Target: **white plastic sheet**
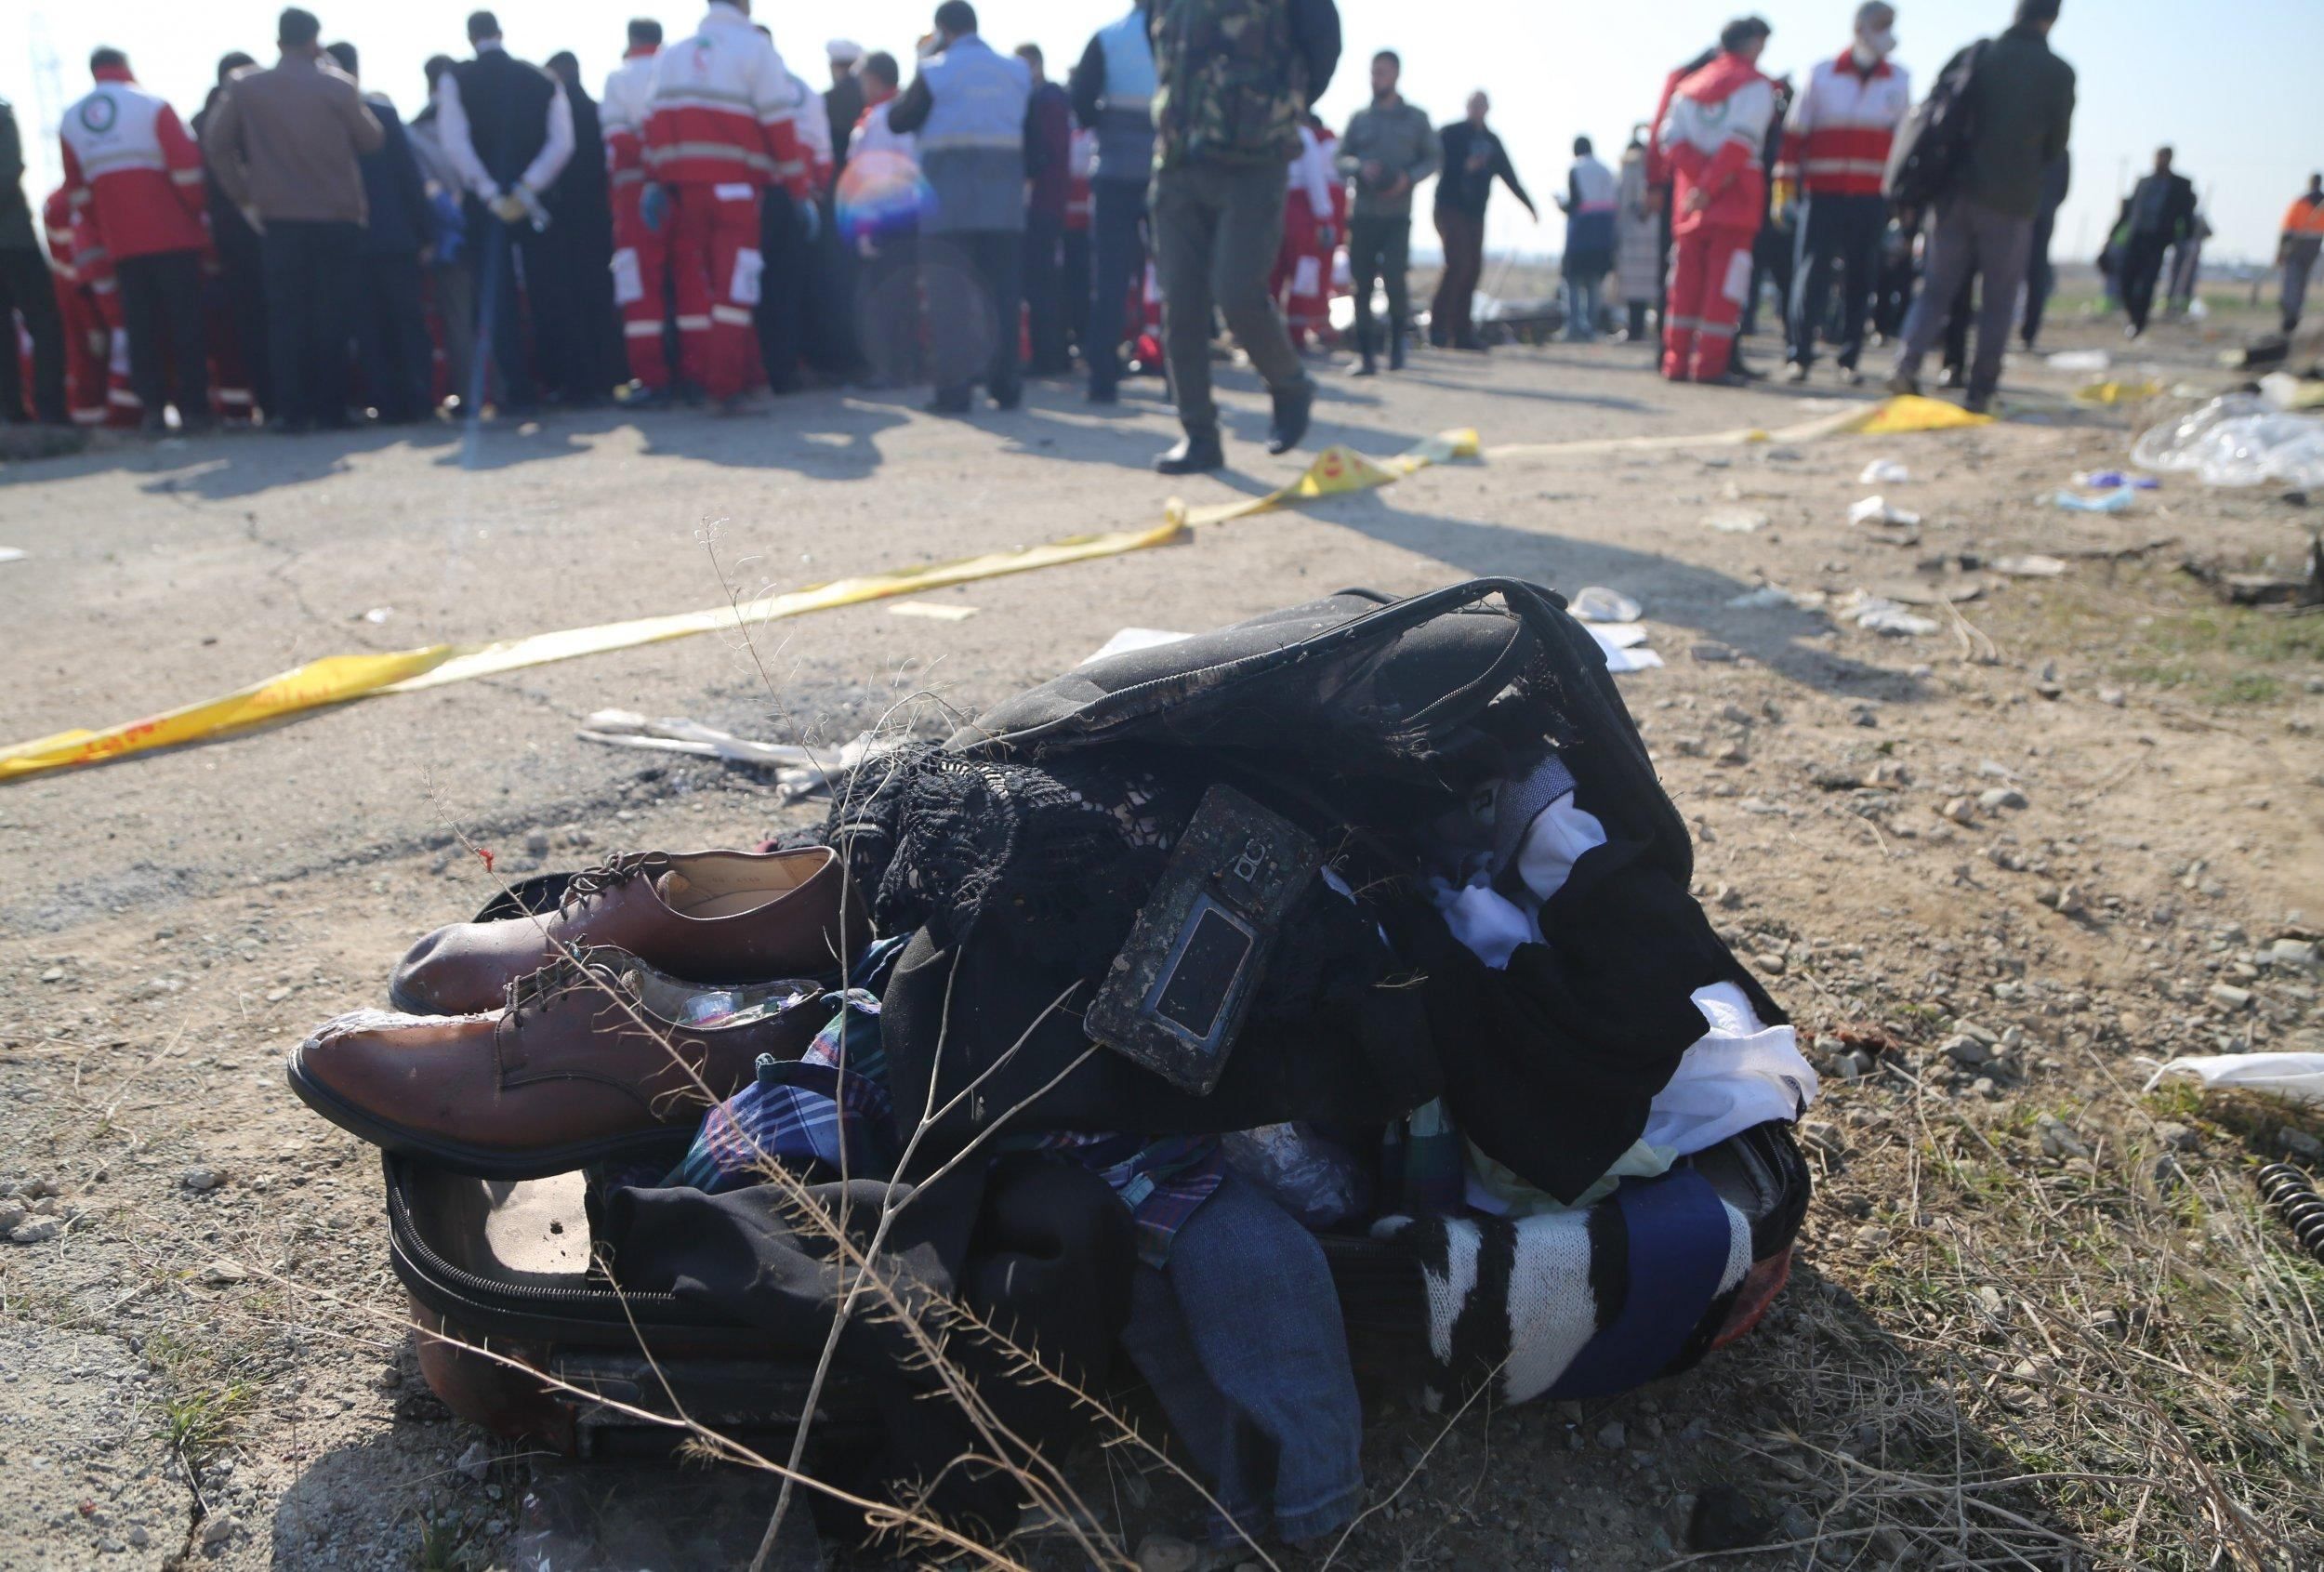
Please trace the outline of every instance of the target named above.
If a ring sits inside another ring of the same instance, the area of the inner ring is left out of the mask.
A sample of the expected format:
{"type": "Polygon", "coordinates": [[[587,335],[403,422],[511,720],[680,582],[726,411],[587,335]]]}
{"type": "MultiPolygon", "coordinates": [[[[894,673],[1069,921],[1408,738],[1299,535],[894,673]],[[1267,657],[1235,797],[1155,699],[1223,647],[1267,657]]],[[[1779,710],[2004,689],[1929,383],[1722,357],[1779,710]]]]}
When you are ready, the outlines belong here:
{"type": "Polygon", "coordinates": [[[2147,1083],[2150,1091],[2167,1077],[2190,1074],[2201,1079],[2207,1088],[2236,1089],[2272,1093],[2309,1102],[2324,1103],[2324,1052],[2259,1052],[2245,1054],[2180,1057],[2162,1063],[2147,1083]]]}
{"type": "Polygon", "coordinates": [[[2133,462],[2150,470],[2196,473],[2206,484],[2235,487],[2275,483],[2302,488],[2324,486],[2324,417],[2277,410],[2261,395],[2238,392],[2213,399],[2187,415],[2146,431],[2133,448],[2133,462]]]}

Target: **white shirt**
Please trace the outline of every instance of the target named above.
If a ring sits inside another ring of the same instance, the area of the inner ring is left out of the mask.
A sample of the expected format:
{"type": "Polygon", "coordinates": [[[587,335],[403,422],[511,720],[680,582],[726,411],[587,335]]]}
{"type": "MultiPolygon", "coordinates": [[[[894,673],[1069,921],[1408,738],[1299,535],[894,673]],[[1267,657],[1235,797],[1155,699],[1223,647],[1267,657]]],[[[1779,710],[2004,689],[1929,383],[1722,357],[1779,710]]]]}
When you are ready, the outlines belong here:
{"type": "Polygon", "coordinates": [[[1329,222],[1333,211],[1329,191],[1336,180],[1336,169],[1332,159],[1308,126],[1302,125],[1298,127],[1301,151],[1290,161],[1288,171],[1291,181],[1306,194],[1312,213],[1318,221],[1329,222]]]}
{"type": "MultiPolygon", "coordinates": [[[[446,72],[440,81],[436,98],[438,129],[443,150],[469,191],[486,203],[502,194],[502,189],[486,170],[473,145],[456,73],[446,72]]],[[[521,177],[521,183],[536,194],[546,191],[569,161],[575,146],[572,112],[562,86],[552,76],[553,92],[547,121],[544,145],[521,177]]],[[[498,39],[487,39],[476,45],[479,55],[504,49],[498,39]]]]}
{"type": "Polygon", "coordinates": [[[869,152],[890,152],[917,163],[917,139],[913,134],[894,132],[889,125],[889,112],[895,100],[891,98],[869,109],[850,136],[849,152],[850,162],[869,152]]]}

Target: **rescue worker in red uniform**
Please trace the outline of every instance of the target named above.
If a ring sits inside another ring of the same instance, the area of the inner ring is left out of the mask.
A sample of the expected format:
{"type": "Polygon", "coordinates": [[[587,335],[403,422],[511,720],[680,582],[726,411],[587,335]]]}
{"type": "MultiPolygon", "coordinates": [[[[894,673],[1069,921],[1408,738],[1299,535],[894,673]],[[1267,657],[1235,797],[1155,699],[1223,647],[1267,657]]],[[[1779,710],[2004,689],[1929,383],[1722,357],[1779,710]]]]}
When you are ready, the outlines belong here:
{"type": "Polygon", "coordinates": [[[621,402],[631,407],[666,403],[670,396],[671,373],[666,346],[668,230],[648,231],[639,213],[645,184],[644,137],[655,61],[664,35],[660,22],[641,18],[628,23],[627,54],[605,84],[599,106],[606,159],[614,249],[613,264],[615,300],[622,320],[627,362],[633,386],[621,402]]]}
{"type": "Polygon", "coordinates": [[[211,425],[202,311],[202,257],[208,246],[204,169],[199,149],[168,102],[137,86],[123,51],[102,46],[90,56],[93,88],[66,111],[60,128],[65,181],[77,217],[84,208],[92,216],[119,289],[132,377],[149,432],[165,429],[163,404],[174,392],[183,428],[194,431],[211,425]]]}
{"type": "Polygon", "coordinates": [[[1662,376],[1670,381],[1736,382],[1731,364],[1735,340],[1751,280],[1753,243],[1764,215],[1766,185],[1763,148],[1775,112],[1775,86],[1755,66],[1772,30],[1756,16],[1731,21],[1722,33],[1720,56],[1678,82],[1656,140],[1673,177],[1672,255],[1666,308],[1662,376]]]}
{"type": "MultiPolygon", "coordinates": [[[[46,201],[43,211],[55,297],[63,326],[66,405],[71,424],[86,429],[106,425],[109,416],[108,380],[114,336],[113,319],[118,319],[115,285],[102,250],[85,214],[76,221],[69,187],[59,186],[46,201]]],[[[139,407],[124,378],[121,390],[127,402],[121,406],[129,425],[136,425],[139,407]]]]}
{"type": "Polygon", "coordinates": [[[651,231],[667,234],[683,372],[730,413],[742,407],[754,338],[753,309],[761,296],[760,188],[780,183],[802,208],[812,207],[808,164],[794,119],[809,96],[787,72],[771,42],[751,27],[747,0],[714,0],[695,36],[665,47],[655,59],[642,157],[648,178],[640,202],[640,222],[651,231]]]}

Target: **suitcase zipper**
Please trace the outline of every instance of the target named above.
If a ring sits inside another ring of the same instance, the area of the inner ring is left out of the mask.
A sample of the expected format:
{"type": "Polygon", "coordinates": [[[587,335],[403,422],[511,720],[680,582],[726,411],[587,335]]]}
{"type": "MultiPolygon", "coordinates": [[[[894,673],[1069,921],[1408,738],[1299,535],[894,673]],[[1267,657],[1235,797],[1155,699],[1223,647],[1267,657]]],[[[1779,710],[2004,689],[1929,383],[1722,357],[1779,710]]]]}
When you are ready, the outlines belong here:
{"type": "Polygon", "coordinates": [[[675,1294],[657,1290],[637,1290],[619,1294],[601,1288],[556,1288],[509,1283],[483,1276],[443,1259],[425,1241],[411,1216],[408,1203],[390,1169],[389,1189],[391,1245],[405,1255],[426,1276],[485,1299],[518,1303],[590,1304],[618,1309],[624,1303],[674,1308],[680,1303],[675,1294]]]}

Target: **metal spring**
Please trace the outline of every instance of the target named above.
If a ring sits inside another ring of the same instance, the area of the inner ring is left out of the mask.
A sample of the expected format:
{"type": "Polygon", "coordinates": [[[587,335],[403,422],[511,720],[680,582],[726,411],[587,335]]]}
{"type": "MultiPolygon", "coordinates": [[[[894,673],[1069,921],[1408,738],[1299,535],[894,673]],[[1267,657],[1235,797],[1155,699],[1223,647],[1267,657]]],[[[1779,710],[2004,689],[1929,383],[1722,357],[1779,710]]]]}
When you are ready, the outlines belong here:
{"type": "Polygon", "coordinates": [[[2291,1227],[2302,1248],[2320,1262],[2324,1262],[2324,1196],[2320,1196],[2307,1174],[2291,1165],[2278,1162],[2264,1166],[2255,1176],[2255,1182],[2265,1199],[2291,1227]]]}

